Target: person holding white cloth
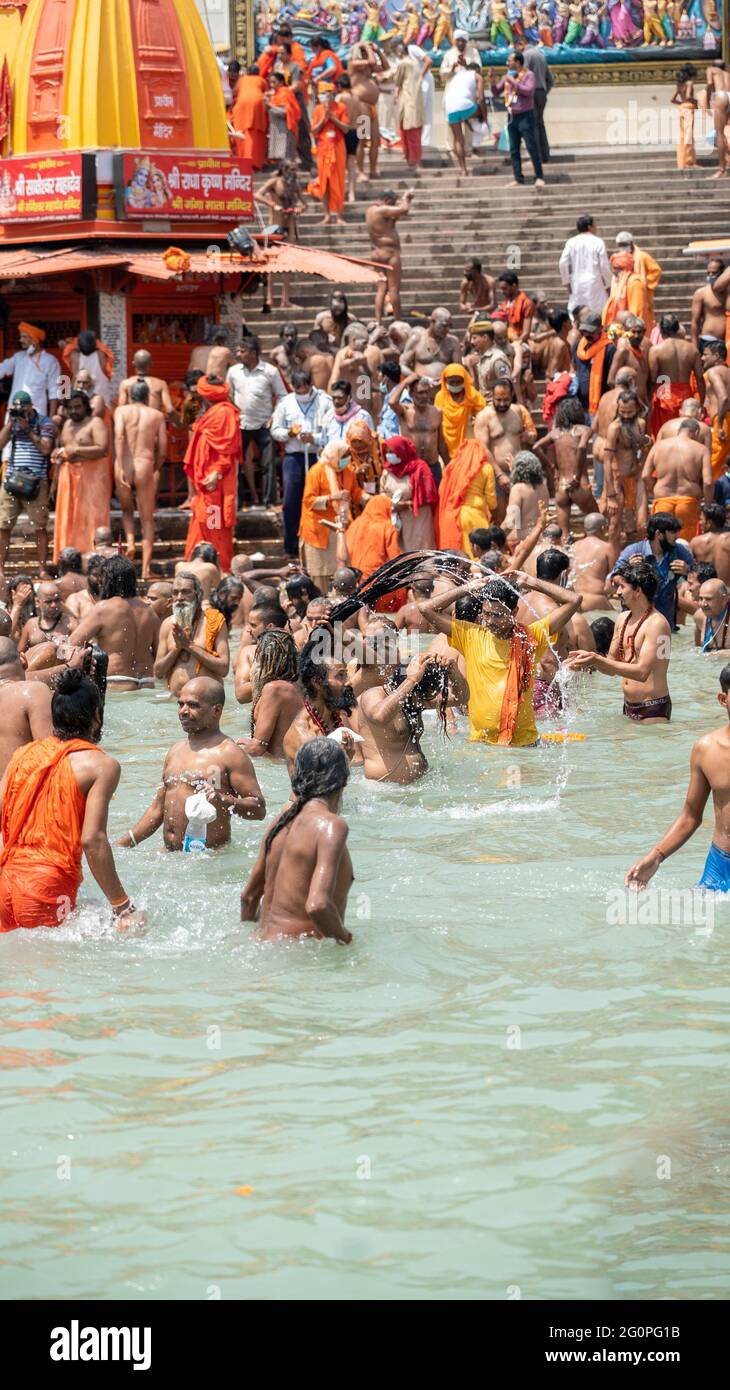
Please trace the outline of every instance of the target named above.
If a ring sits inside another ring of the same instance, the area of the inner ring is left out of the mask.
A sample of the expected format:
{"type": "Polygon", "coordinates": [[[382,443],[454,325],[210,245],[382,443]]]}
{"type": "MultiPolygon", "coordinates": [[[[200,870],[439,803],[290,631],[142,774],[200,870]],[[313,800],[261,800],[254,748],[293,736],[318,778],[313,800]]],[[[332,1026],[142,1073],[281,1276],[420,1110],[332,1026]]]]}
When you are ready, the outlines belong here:
{"type": "Polygon", "coordinates": [[[562,283],[570,292],[568,310],[571,315],[576,307],[582,306],[600,314],[607,300],[612,277],[612,273],[604,242],[596,233],[595,223],[592,215],[582,215],[577,219],[576,228],[577,234],[566,241],[559,260],[559,270],[562,283]]]}

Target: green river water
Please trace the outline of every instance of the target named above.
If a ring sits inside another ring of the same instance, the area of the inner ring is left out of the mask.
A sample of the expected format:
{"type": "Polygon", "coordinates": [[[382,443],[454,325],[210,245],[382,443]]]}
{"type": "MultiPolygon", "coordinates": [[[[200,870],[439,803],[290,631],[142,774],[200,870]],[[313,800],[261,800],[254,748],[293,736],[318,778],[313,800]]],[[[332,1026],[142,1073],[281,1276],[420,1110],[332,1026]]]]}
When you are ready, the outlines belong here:
{"type": "MultiPolygon", "coordinates": [[[[118,855],[123,879],[150,917],[147,937],[133,941],[114,934],[98,907],[98,889],[87,876],[76,918],[62,928],[2,936],[1,1296],[6,1298],[293,1299],[722,1299],[730,1290],[728,1056],[730,908],[720,904],[710,925],[651,910],[648,921],[623,921],[612,897],[628,865],[651,845],[681,806],[692,739],[725,718],[716,701],[718,659],[697,657],[685,632],[676,639],[669,679],[676,714],[670,728],[639,728],[622,719],[619,682],[583,677],[572,726],[586,741],[515,752],[467,744],[463,729],[446,744],[431,723],[424,744],[432,769],[424,782],[408,789],[373,787],[356,771],[344,796],[356,877],[347,918],[355,939],[349,950],[330,943],[256,944],[238,920],[238,898],[262,834],[262,824],[236,824],[232,846],[214,857],[166,855],[157,839],[118,855]]],[[[179,736],[175,706],[143,693],[109,696],[103,746],[123,760],[123,778],[110,818],[114,836],[132,823],[152,796],[167,746],[179,736]]],[[[658,887],[678,890],[696,883],[712,833],[710,816],[694,841],[659,872],[658,887]]],[[[257,767],[272,815],[287,797],[285,768],[259,762],[257,767]]],[[[247,733],[248,719],[230,695],[223,728],[247,733]]]]}

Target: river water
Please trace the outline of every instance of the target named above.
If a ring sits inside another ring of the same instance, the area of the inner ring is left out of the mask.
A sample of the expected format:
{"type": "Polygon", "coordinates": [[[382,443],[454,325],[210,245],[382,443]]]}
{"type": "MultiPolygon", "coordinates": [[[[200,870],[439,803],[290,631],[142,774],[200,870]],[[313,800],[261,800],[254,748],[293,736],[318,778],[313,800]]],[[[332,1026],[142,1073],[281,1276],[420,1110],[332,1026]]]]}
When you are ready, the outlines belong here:
{"type": "MultiPolygon", "coordinates": [[[[373,787],[355,772],[344,801],[356,874],[348,918],[355,940],[348,950],[330,943],[256,944],[238,920],[238,897],[261,837],[261,824],[238,824],[229,850],[200,858],[161,853],[158,838],[119,856],[122,878],[151,917],[146,938],[116,936],[98,910],[98,890],[87,877],[76,918],[60,929],[2,936],[2,1189],[0,1295],[7,1298],[711,1299],[728,1297],[730,1172],[727,1045],[730,909],[655,894],[640,921],[631,920],[620,887],[626,867],[653,843],[681,806],[692,739],[725,718],[715,700],[720,661],[693,653],[688,631],[677,638],[669,678],[676,713],[670,728],[637,728],[621,718],[619,682],[583,676],[571,725],[586,740],[516,752],[467,744],[463,730],[446,744],[432,724],[423,743],[433,769],[425,781],[408,789],[373,787]]],[[[123,779],[110,816],[113,835],[135,821],[159,780],[164,751],[179,734],[174,705],[142,693],[108,698],[104,746],[123,761],[123,779]]],[[[659,871],[658,887],[683,890],[697,881],[711,833],[710,817],[692,843],[659,871]]],[[[284,803],[288,784],[283,767],[256,764],[272,814],[284,803]]],[[[230,695],[223,727],[240,734],[249,723],[230,695]]]]}

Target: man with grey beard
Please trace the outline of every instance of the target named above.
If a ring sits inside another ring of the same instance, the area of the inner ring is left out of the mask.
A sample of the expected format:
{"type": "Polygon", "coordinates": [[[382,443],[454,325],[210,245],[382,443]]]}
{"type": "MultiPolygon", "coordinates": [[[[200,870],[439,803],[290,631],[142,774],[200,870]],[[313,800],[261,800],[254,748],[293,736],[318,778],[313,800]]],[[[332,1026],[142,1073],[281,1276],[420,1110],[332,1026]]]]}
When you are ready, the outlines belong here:
{"type": "Polygon", "coordinates": [[[222,614],[211,608],[203,610],[203,592],[201,583],[196,576],[183,570],[176,573],[172,590],[172,613],[161,625],[154,671],[156,679],[165,680],[172,695],[177,696],[188,681],[201,674],[222,682],[229,671],[230,657],[227,627],[222,614]]]}
{"type": "Polygon", "coordinates": [[[628,535],[644,531],[647,525],[648,511],[646,491],[642,478],[642,468],[652,442],[646,432],[647,418],[641,414],[641,404],[635,391],[625,390],[618,395],[616,416],[608,429],[604,451],[606,478],[606,514],[609,520],[609,542],[617,543],[623,528],[628,535]]]}

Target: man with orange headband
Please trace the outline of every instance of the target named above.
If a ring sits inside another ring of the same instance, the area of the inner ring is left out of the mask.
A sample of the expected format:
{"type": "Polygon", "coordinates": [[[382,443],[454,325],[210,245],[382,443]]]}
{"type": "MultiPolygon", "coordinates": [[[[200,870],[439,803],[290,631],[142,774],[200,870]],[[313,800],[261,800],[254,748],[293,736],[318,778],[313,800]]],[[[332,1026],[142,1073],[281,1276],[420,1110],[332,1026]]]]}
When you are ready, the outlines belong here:
{"type": "Polygon", "coordinates": [[[539,742],[532,702],[535,670],[550,644],[583,604],[580,594],[567,599],[564,587],[529,577],[520,571],[511,571],[504,577],[475,580],[418,603],[419,610],[435,631],[445,633],[451,646],[464,657],[469,691],[470,740],[502,745],[533,746],[539,742]],[[513,617],[520,598],[516,583],[522,592],[529,590],[544,594],[558,605],[547,618],[523,627],[513,617]],[[444,611],[456,604],[454,618],[444,611]]]}
{"type": "Polygon", "coordinates": [[[327,225],[333,221],[344,226],[343,212],[345,200],[346,159],[345,134],[349,127],[348,109],[336,99],[334,83],[323,82],[319,86],[319,101],[314,110],[312,118],[312,134],[316,142],[317,177],[306,189],[310,195],[321,200],[326,211],[321,225],[327,225]]]}
{"type": "Polygon", "coordinates": [[[57,359],[42,347],[46,335],[43,329],[22,321],[18,326],[20,350],[0,363],[0,377],[12,376],[11,399],[21,390],[28,392],[34,409],[42,415],[53,415],[57,408],[60,396],[60,369],[57,359]]]}
{"type": "Polygon", "coordinates": [[[195,390],[208,407],[194,423],[190,441],[185,457],[184,468],[195,489],[185,551],[185,559],[189,558],[197,545],[203,541],[211,542],[218,552],[220,567],[225,574],[231,571],[236,513],[238,470],[242,462],[241,436],[238,411],[231,401],[228,385],[217,378],[200,377],[195,390]]]}

